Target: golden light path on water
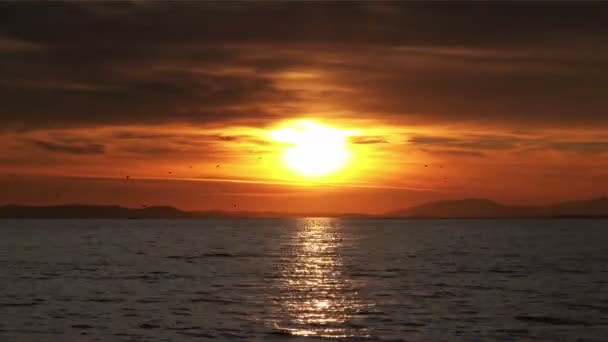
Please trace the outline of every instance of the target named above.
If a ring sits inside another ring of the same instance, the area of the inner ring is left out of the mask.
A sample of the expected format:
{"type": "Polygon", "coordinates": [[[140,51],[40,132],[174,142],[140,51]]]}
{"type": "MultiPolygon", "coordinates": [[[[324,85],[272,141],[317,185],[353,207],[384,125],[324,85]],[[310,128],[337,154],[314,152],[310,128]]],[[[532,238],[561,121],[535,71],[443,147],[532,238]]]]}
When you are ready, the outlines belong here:
{"type": "Polygon", "coordinates": [[[323,218],[315,219],[307,218],[298,221],[298,228],[288,245],[290,257],[281,265],[279,284],[281,294],[280,303],[281,317],[286,317],[274,327],[292,335],[332,338],[369,337],[369,330],[357,323],[358,319],[366,315],[372,305],[366,304],[358,297],[358,293],[345,271],[343,254],[353,247],[352,241],[345,239],[335,220],[323,218]]]}

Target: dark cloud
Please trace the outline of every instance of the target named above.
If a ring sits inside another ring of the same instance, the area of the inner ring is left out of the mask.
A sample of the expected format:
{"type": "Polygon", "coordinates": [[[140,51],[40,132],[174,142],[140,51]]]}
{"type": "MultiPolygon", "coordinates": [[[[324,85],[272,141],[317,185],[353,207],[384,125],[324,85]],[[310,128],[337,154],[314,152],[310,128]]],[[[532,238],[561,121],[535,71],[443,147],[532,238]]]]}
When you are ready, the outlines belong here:
{"type": "Polygon", "coordinates": [[[252,138],[252,136],[248,135],[216,135],[215,138],[220,141],[226,141],[230,142],[235,141],[239,141],[248,140],[252,138]]]}
{"type": "Polygon", "coordinates": [[[253,135],[241,134],[227,135],[219,134],[208,134],[192,133],[192,131],[158,130],[156,131],[130,130],[125,129],[112,132],[108,135],[100,138],[106,141],[108,145],[112,147],[112,151],[118,154],[135,154],[143,156],[151,156],[156,157],[161,155],[165,158],[171,156],[178,158],[186,156],[199,157],[203,156],[207,158],[211,156],[218,157],[226,156],[234,153],[230,145],[243,143],[252,146],[263,146],[271,143],[253,135]]]}
{"type": "Polygon", "coordinates": [[[135,77],[115,75],[114,79],[91,85],[80,84],[78,80],[70,81],[66,80],[53,84],[30,82],[27,87],[17,83],[11,84],[6,80],[0,84],[0,93],[4,95],[2,119],[16,124],[23,123],[27,125],[82,124],[127,123],[153,123],[175,121],[195,122],[224,121],[232,119],[271,116],[269,112],[258,109],[258,102],[270,102],[293,98],[288,92],[277,89],[269,81],[259,77],[240,78],[228,76],[160,74],[135,77]]]}
{"type": "Polygon", "coordinates": [[[182,149],[177,148],[173,146],[164,146],[152,145],[148,146],[142,145],[128,145],[117,148],[117,152],[121,152],[129,154],[141,155],[159,157],[157,156],[162,156],[166,158],[168,156],[181,156],[189,154],[192,154],[192,151],[185,151],[182,149]]]}
{"type": "Polygon", "coordinates": [[[183,138],[185,135],[178,135],[171,133],[152,133],[144,132],[122,131],[116,131],[118,132],[113,132],[111,136],[112,138],[128,140],[147,140],[154,139],[152,140],[164,139],[183,138]]]}
{"type": "Polygon", "coordinates": [[[411,122],[445,121],[465,125],[473,122],[479,124],[510,123],[555,126],[566,124],[588,124],[608,121],[603,108],[608,107],[608,100],[601,92],[608,84],[608,50],[600,44],[585,47],[579,46],[573,41],[566,41],[561,49],[545,48],[541,45],[520,50],[492,50],[429,48],[412,50],[395,49],[388,51],[361,51],[350,68],[337,71],[337,78],[347,80],[347,84],[361,96],[355,96],[351,93],[338,94],[332,98],[342,104],[348,104],[362,112],[379,113],[411,122]],[[576,56],[575,51],[594,51],[595,56],[587,56],[584,52],[576,56]]]}
{"type": "Polygon", "coordinates": [[[0,54],[21,53],[26,52],[39,51],[40,47],[38,45],[28,42],[15,39],[9,39],[0,37],[0,54]]]}
{"type": "Polygon", "coordinates": [[[423,151],[431,153],[446,153],[467,155],[470,152],[481,157],[482,151],[497,150],[520,150],[524,151],[537,150],[546,150],[565,151],[579,153],[608,153],[608,139],[600,139],[592,141],[561,140],[555,137],[540,137],[528,138],[494,135],[496,136],[482,135],[474,135],[461,137],[420,135],[411,138],[407,142],[415,146],[421,147],[423,151]]]}
{"type": "Polygon", "coordinates": [[[586,33],[606,33],[608,29],[605,24],[607,5],[599,2],[524,3],[498,3],[463,2],[459,3],[337,2],[313,3],[302,1],[285,3],[271,2],[232,2],[228,3],[210,2],[158,2],[117,4],[113,2],[52,2],[3,3],[0,19],[4,22],[5,32],[26,39],[57,43],[89,42],[94,37],[99,44],[133,42],[139,45],[163,43],[204,42],[214,43],[263,41],[270,42],[307,42],[421,45],[486,46],[529,43],[563,32],[586,33]]]}
{"type": "Polygon", "coordinates": [[[431,154],[443,155],[452,156],[475,157],[483,157],[486,155],[479,151],[467,150],[451,149],[425,148],[421,148],[420,151],[431,154]]]}
{"type": "Polygon", "coordinates": [[[111,134],[111,138],[122,140],[141,140],[148,141],[153,140],[156,142],[162,141],[185,145],[207,145],[215,143],[234,142],[246,142],[261,145],[267,145],[269,142],[254,136],[245,134],[233,135],[209,134],[191,134],[182,132],[178,134],[172,133],[157,132],[157,133],[133,131],[118,131],[111,134]]]}
{"type": "Polygon", "coordinates": [[[544,144],[544,148],[582,153],[608,153],[608,140],[606,141],[571,141],[555,142],[551,142],[544,144]]]}
{"type": "Polygon", "coordinates": [[[103,144],[89,143],[75,143],[57,142],[41,140],[32,140],[32,143],[41,148],[47,151],[53,152],[57,152],[80,155],[96,155],[105,153],[105,147],[103,144]]]}
{"type": "Polygon", "coordinates": [[[172,122],[216,123],[237,120],[259,125],[270,120],[297,115],[311,102],[326,102],[355,113],[371,113],[402,121],[494,122],[549,125],[607,123],[608,98],[602,92],[608,85],[608,4],[600,2],[571,3],[475,2],[454,3],[374,2],[27,2],[0,2],[0,75],[0,121],[4,129],[111,124],[149,124],[172,122]],[[318,92],[306,89],[289,90],[279,85],[275,74],[282,70],[314,68],[329,76],[339,87],[318,92]]]}
{"type": "Polygon", "coordinates": [[[349,138],[349,142],[353,143],[354,144],[381,144],[388,143],[388,142],[385,137],[379,136],[353,136],[349,138]]]}
{"type": "Polygon", "coordinates": [[[426,146],[435,146],[461,148],[479,150],[501,150],[516,148],[519,144],[524,142],[522,138],[494,136],[478,136],[474,135],[469,137],[461,137],[429,136],[424,136],[415,136],[408,140],[410,144],[426,146]]]}

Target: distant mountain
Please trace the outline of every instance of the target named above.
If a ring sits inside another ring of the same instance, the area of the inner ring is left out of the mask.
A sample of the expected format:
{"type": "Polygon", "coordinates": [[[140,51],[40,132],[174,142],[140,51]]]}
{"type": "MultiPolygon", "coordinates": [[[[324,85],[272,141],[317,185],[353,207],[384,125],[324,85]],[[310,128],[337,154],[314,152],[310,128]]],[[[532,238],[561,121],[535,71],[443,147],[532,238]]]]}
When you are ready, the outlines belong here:
{"type": "Polygon", "coordinates": [[[110,219],[135,218],[187,218],[190,214],[172,207],[164,206],[147,207],[141,209],[129,208],[118,206],[88,205],[80,205],[37,206],[9,205],[0,207],[0,218],[47,218],[52,219],[75,218],[106,218],[110,219]]]}
{"type": "Polygon", "coordinates": [[[297,213],[262,212],[234,211],[222,211],[218,210],[200,211],[183,211],[170,206],[151,206],[143,208],[130,208],[113,205],[89,205],[73,204],[71,205],[41,206],[11,205],[0,206],[0,219],[77,219],[190,219],[213,218],[276,218],[299,217],[366,217],[370,215],[325,213],[319,212],[297,213]]]}
{"type": "Polygon", "coordinates": [[[389,213],[390,216],[427,217],[487,217],[506,216],[509,209],[502,205],[492,201],[483,199],[465,199],[461,200],[453,200],[439,201],[427,203],[407,209],[389,213]]]}
{"type": "Polygon", "coordinates": [[[370,218],[399,217],[406,218],[509,218],[542,217],[601,217],[608,218],[608,197],[587,200],[562,202],[546,206],[509,206],[485,199],[471,199],[436,201],[424,204],[407,209],[390,212],[384,215],[369,215],[353,213],[343,214],[315,212],[299,213],[229,211],[212,210],[208,211],[184,211],[168,206],[151,206],[143,208],[130,208],[113,205],[86,205],[76,204],[72,205],[38,206],[10,205],[0,206],[0,218],[23,219],[69,219],[74,218],[85,219],[179,219],[224,218],[276,218],[299,217],[325,217],[370,218]]]}
{"type": "Polygon", "coordinates": [[[432,202],[424,204],[407,209],[399,210],[387,213],[386,216],[395,217],[422,218],[474,218],[543,217],[608,217],[608,198],[599,198],[591,200],[571,201],[558,203],[547,206],[508,206],[490,200],[480,199],[449,200],[432,202]]]}
{"type": "Polygon", "coordinates": [[[549,215],[554,216],[603,216],[608,217],[608,197],[603,197],[590,200],[568,201],[555,204],[547,207],[546,209],[549,215]]]}

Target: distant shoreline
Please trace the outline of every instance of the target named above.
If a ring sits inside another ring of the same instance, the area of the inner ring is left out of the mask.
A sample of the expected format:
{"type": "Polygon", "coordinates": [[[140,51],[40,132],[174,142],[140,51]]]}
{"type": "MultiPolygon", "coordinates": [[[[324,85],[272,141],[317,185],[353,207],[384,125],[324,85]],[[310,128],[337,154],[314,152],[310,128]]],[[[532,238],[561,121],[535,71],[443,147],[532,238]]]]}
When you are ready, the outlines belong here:
{"type": "Polygon", "coordinates": [[[351,219],[530,219],[608,219],[608,198],[598,198],[589,200],[560,202],[552,205],[535,207],[529,206],[508,206],[484,199],[471,199],[440,201],[432,202],[406,209],[379,214],[308,212],[296,213],[264,211],[229,211],[217,210],[195,211],[185,211],[169,206],[148,206],[141,208],[131,208],[114,205],[95,205],[73,204],[46,206],[12,205],[0,206],[0,219],[136,219],[140,220],[151,219],[188,219],[192,220],[201,219],[281,219],[315,217],[325,217],[351,219]]]}
{"type": "Polygon", "coordinates": [[[189,218],[119,218],[89,217],[85,218],[81,217],[47,217],[0,217],[0,222],[5,221],[30,221],[46,220],[67,221],[71,220],[112,221],[125,221],[129,220],[144,221],[194,221],[217,220],[282,220],[295,219],[318,218],[353,220],[398,220],[407,221],[426,220],[430,221],[453,220],[482,220],[486,221],[501,220],[594,220],[608,220],[608,216],[570,217],[392,217],[378,216],[360,217],[338,216],[295,216],[273,217],[266,217],[262,216],[252,217],[236,216],[234,217],[211,217],[189,218]]]}

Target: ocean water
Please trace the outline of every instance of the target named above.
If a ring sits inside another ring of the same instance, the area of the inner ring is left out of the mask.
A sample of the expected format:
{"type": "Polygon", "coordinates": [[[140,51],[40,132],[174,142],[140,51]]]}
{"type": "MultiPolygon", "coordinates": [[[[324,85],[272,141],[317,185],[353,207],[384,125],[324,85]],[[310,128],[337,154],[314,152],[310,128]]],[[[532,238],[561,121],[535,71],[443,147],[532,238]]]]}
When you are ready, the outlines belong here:
{"type": "Polygon", "coordinates": [[[317,340],[390,341],[608,341],[608,220],[364,220],[312,218],[308,219],[164,221],[128,220],[0,220],[0,341],[313,341],[317,340]]]}

